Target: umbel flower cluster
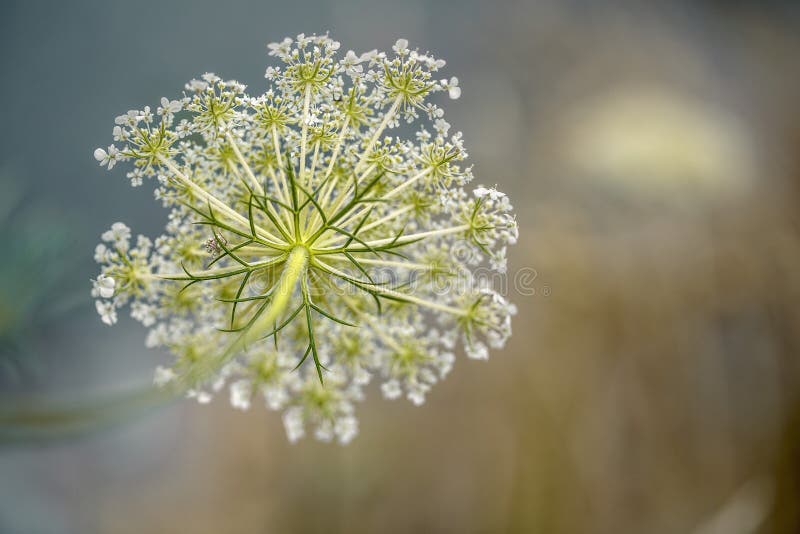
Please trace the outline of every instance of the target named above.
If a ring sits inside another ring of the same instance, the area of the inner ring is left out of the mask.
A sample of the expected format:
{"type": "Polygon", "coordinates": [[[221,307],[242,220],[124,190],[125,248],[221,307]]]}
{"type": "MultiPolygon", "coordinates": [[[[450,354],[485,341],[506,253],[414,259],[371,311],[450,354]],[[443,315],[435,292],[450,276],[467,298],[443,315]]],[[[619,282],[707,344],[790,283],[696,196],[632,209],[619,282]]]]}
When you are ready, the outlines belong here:
{"type": "Polygon", "coordinates": [[[339,43],[326,36],[301,36],[268,45],[280,64],[265,71],[271,86],[263,95],[249,96],[244,85],[208,74],[187,84],[182,97],[116,117],[112,145],[93,154],[109,170],[119,162],[133,163],[127,175],[133,187],[151,179],[157,199],[170,211],[164,234],[154,240],[136,235],[123,223],[113,223],[94,252],[101,271],[91,289],[103,323],[115,324],[119,308],[129,305],[131,316],[149,328],[146,346],[167,349],[175,358],[170,366],[156,368],[155,382],[206,403],[214,393],[227,388],[233,406],[246,410],[256,398],[281,413],[291,442],[311,431],[318,439],[348,442],[359,430],[353,408],[374,376],[386,398],[404,397],[420,405],[431,387],[451,370],[457,345],[471,358],[487,359],[489,347],[501,348],[509,336],[513,305],[474,275],[477,269],[504,272],[506,246],[517,241],[517,228],[508,198],[493,188],[464,189],[473,178],[460,133],[451,133],[435,93],[459,97],[458,79],[436,77],[446,62],[409,48],[406,40],[398,39],[391,52],[339,53],[339,43]],[[391,133],[408,131],[407,139],[391,133]]]}

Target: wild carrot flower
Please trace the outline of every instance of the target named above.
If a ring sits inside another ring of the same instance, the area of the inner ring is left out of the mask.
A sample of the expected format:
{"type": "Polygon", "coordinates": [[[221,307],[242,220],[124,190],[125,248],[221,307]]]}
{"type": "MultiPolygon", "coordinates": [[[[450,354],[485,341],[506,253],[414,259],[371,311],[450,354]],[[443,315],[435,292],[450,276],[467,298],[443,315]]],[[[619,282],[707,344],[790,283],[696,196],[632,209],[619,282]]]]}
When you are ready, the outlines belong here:
{"type": "Polygon", "coordinates": [[[181,99],[163,99],[157,109],[132,110],[116,118],[111,147],[95,150],[94,157],[109,169],[117,162],[133,162],[128,177],[134,186],[155,178],[155,197],[170,211],[165,233],[152,241],[117,222],[104,235],[94,254],[102,269],[91,291],[104,323],[115,324],[118,308],[130,303],[131,315],[150,329],[146,346],[165,348],[175,356],[172,365],[156,369],[155,383],[175,387],[204,403],[227,385],[233,407],[247,409],[258,395],[271,409],[280,410],[291,441],[311,430],[318,439],[348,442],[358,431],[353,402],[363,399],[362,388],[376,376],[386,398],[404,396],[420,405],[431,386],[450,371],[458,342],[470,358],[487,358],[488,347],[501,348],[509,335],[513,304],[474,277],[476,267],[504,271],[506,245],[515,243],[518,231],[507,196],[482,186],[470,194],[463,188],[473,179],[461,133],[451,134],[436,92],[459,98],[458,80],[436,77],[445,62],[411,48],[400,38],[391,52],[339,53],[339,43],[326,36],[302,35],[268,45],[281,64],[265,71],[271,86],[263,95],[250,96],[243,85],[208,73],[188,83],[181,99]]]}

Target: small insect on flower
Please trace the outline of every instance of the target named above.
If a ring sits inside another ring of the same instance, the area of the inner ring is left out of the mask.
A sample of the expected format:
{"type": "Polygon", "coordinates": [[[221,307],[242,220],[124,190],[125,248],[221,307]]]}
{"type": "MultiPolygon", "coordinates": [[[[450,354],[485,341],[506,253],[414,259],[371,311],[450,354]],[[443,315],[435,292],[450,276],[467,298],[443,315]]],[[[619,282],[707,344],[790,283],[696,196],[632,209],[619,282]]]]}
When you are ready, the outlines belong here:
{"type": "Polygon", "coordinates": [[[208,239],[205,243],[205,248],[208,254],[215,256],[222,254],[224,250],[224,246],[228,244],[224,237],[217,235],[208,239]]]}
{"type": "Polygon", "coordinates": [[[262,94],[250,95],[242,84],[209,73],[187,83],[182,98],[162,98],[156,109],[131,110],[116,118],[112,134],[116,145],[94,151],[95,160],[110,169],[118,162],[132,162],[128,177],[134,186],[154,177],[155,197],[170,211],[164,234],[152,241],[141,235],[134,240],[127,225],[115,222],[94,251],[101,270],[91,289],[102,321],[114,325],[119,308],[130,304],[131,316],[150,329],[146,346],[164,348],[175,357],[170,367],[157,367],[154,381],[204,403],[227,386],[234,407],[246,410],[258,396],[271,409],[280,410],[291,442],[309,433],[319,439],[349,442],[359,430],[353,403],[364,398],[362,388],[375,377],[387,399],[405,397],[419,406],[432,386],[452,369],[457,344],[473,359],[486,359],[491,348],[501,348],[511,333],[510,320],[516,308],[476,276],[477,268],[505,272],[507,247],[517,240],[517,228],[509,198],[493,188],[464,189],[473,177],[460,131],[451,135],[438,94],[455,99],[462,95],[456,78],[437,78],[445,63],[398,40],[390,52],[339,53],[339,43],[324,35],[300,35],[267,46],[279,64],[265,71],[270,87],[262,94]],[[420,123],[408,140],[392,132],[402,123],[420,123]]]}

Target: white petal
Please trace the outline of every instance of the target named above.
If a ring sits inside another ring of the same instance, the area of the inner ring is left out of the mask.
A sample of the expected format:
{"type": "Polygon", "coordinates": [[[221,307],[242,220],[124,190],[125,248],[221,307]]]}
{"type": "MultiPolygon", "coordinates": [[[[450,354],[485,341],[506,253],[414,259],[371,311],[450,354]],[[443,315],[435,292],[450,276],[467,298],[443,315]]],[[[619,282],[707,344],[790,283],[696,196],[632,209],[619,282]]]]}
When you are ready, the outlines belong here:
{"type": "Polygon", "coordinates": [[[153,383],[158,387],[162,387],[164,386],[176,378],[176,375],[172,369],[166,368],[162,366],[158,366],[155,371],[154,376],[153,383]]]}
{"type": "Polygon", "coordinates": [[[242,410],[248,410],[251,404],[252,389],[249,381],[245,380],[239,380],[231,385],[230,390],[230,402],[233,407],[242,410]]]}

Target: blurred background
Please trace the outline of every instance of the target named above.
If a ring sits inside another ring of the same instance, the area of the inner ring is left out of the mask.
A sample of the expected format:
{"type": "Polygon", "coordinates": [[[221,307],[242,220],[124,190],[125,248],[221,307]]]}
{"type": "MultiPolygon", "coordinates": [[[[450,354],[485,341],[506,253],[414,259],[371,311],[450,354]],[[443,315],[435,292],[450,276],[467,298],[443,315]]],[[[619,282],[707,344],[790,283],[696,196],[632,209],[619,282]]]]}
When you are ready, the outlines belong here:
{"type": "Polygon", "coordinates": [[[0,240],[0,533],[371,533],[655,533],[732,534],[800,532],[800,57],[800,6],[790,1],[733,2],[691,0],[667,2],[586,1],[474,2],[345,0],[296,2],[248,1],[28,2],[4,0],[0,6],[0,103],[0,240]],[[451,375],[431,392],[423,408],[383,400],[375,387],[360,407],[361,435],[348,447],[315,443],[288,444],[278,414],[256,407],[246,414],[230,408],[223,397],[204,407],[187,400],[156,406],[128,394],[148,385],[163,355],[144,349],[144,329],[126,317],[112,330],[101,324],[88,295],[95,268],[91,257],[100,232],[119,219],[143,234],[157,235],[166,219],[148,187],[131,189],[122,172],[104,173],[91,156],[95,147],[109,144],[115,115],[180,93],[186,81],[208,70],[244,82],[256,93],[265,87],[266,43],[290,35],[330,30],[345,50],[387,49],[401,36],[449,61],[445,74],[459,76],[464,95],[447,106],[448,120],[464,134],[479,182],[508,192],[517,210],[521,241],[510,253],[509,296],[520,307],[510,345],[485,363],[460,359],[451,375]],[[525,282],[528,292],[513,292],[514,281],[525,282]]]}

